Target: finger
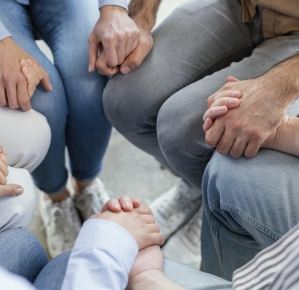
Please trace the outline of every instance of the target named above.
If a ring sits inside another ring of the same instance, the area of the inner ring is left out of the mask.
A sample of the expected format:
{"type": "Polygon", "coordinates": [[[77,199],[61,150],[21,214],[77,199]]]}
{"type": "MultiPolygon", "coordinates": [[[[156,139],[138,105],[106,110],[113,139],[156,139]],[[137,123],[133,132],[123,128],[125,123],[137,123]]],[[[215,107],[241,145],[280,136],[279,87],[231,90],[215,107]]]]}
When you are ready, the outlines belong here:
{"type": "MultiPolygon", "coordinates": [[[[135,39],[131,39],[131,38],[127,40],[125,47],[125,58],[127,58],[136,47],[134,48],[133,49],[133,44],[135,39]]],[[[122,64],[121,62],[120,64],[122,64]]]]}
{"type": "Polygon", "coordinates": [[[4,106],[8,105],[8,103],[6,95],[6,91],[3,85],[1,83],[0,88],[0,106],[4,106]]]}
{"type": "Polygon", "coordinates": [[[207,131],[205,135],[205,139],[208,145],[213,146],[211,147],[216,147],[224,132],[224,124],[217,119],[214,123],[212,127],[208,130],[207,131]]]}
{"type": "Polygon", "coordinates": [[[88,41],[89,47],[89,72],[93,72],[94,71],[96,67],[96,63],[98,56],[98,54],[100,47],[99,43],[96,40],[95,36],[93,34],[89,37],[88,41]]]}
{"type": "Polygon", "coordinates": [[[231,134],[226,131],[225,130],[219,141],[217,145],[217,152],[223,155],[225,155],[229,153],[231,148],[232,148],[234,142],[234,138],[231,134]]]}
{"type": "Polygon", "coordinates": [[[150,207],[144,204],[141,204],[138,208],[134,208],[134,212],[135,210],[137,213],[142,214],[153,215],[152,210],[149,208],[150,207]]]}
{"type": "Polygon", "coordinates": [[[158,233],[150,233],[148,236],[148,246],[154,245],[158,245],[162,246],[164,244],[165,240],[162,234],[158,233]]]}
{"type": "Polygon", "coordinates": [[[148,233],[159,233],[160,231],[160,229],[158,225],[154,223],[148,223],[147,225],[147,229],[148,233]]]}
{"type": "Polygon", "coordinates": [[[5,165],[6,167],[7,165],[7,157],[5,153],[4,152],[2,153],[1,151],[0,156],[1,163],[2,161],[5,165]]]}
{"type": "Polygon", "coordinates": [[[110,199],[110,200],[106,202],[103,206],[101,210],[101,214],[102,213],[109,210],[113,212],[119,212],[121,211],[121,207],[118,200],[116,199],[110,199]]]}
{"type": "Polygon", "coordinates": [[[5,185],[7,182],[6,176],[0,171],[0,183],[1,185],[5,185]]]}
{"type": "MultiPolygon", "coordinates": [[[[122,43],[120,44],[116,47],[117,55],[118,62],[117,65],[121,65],[125,59],[126,57],[126,43],[122,43]]],[[[108,66],[109,64],[107,60],[108,66]]]]}
{"type": "Polygon", "coordinates": [[[29,96],[27,86],[27,81],[25,80],[21,81],[17,84],[17,89],[18,101],[23,111],[27,111],[31,109],[30,99],[29,96]]]}
{"type": "Polygon", "coordinates": [[[253,141],[248,143],[245,150],[244,149],[244,154],[247,158],[251,158],[257,155],[258,152],[262,144],[261,142],[253,142],[253,141]]]}
{"type": "Polygon", "coordinates": [[[211,107],[210,109],[206,111],[203,117],[203,121],[204,121],[208,118],[214,119],[227,113],[228,109],[227,106],[223,105],[225,106],[221,106],[211,107]]]}
{"type": "Polygon", "coordinates": [[[3,153],[4,151],[2,146],[0,144],[0,153],[3,153]]]}
{"type": "Polygon", "coordinates": [[[232,76],[228,76],[226,79],[226,83],[231,82],[239,82],[240,80],[232,76]]]}
{"type": "Polygon", "coordinates": [[[214,102],[213,103],[218,99],[226,97],[235,98],[236,98],[240,99],[242,96],[241,92],[237,91],[229,90],[225,90],[220,92],[216,94],[215,94],[214,98],[214,102]]]}
{"type": "Polygon", "coordinates": [[[129,212],[133,210],[133,204],[131,198],[130,198],[127,196],[123,196],[118,199],[120,205],[122,209],[122,210],[127,211],[129,212]]]}
{"type": "Polygon", "coordinates": [[[21,195],[24,191],[23,187],[19,186],[21,185],[11,184],[7,184],[5,185],[0,185],[0,197],[9,196],[17,196],[21,195]]]}
{"type": "Polygon", "coordinates": [[[52,86],[50,80],[50,78],[47,72],[42,68],[41,67],[42,77],[41,84],[44,88],[45,89],[50,92],[52,91],[52,86]]]}
{"type": "Polygon", "coordinates": [[[22,59],[21,58],[20,64],[22,67],[27,66],[30,64],[26,61],[28,60],[22,59]]]}
{"type": "Polygon", "coordinates": [[[240,99],[231,97],[223,97],[218,99],[213,103],[211,107],[221,106],[225,106],[230,109],[237,107],[240,105],[240,99]]]}
{"type": "Polygon", "coordinates": [[[139,199],[133,198],[132,199],[132,203],[134,208],[136,208],[140,207],[142,203],[141,202],[139,199]]]}
{"type": "Polygon", "coordinates": [[[4,162],[0,161],[0,170],[3,174],[6,178],[8,175],[8,168],[6,164],[4,162]]]}
{"type": "Polygon", "coordinates": [[[238,158],[243,155],[244,152],[246,148],[247,144],[247,138],[239,138],[235,139],[232,146],[230,150],[230,155],[235,158],[238,158]]]}
{"type": "Polygon", "coordinates": [[[101,75],[112,76],[119,72],[119,67],[112,68],[108,67],[107,63],[106,62],[105,53],[106,52],[102,51],[96,62],[96,67],[101,75]]]}
{"type": "MultiPolygon", "coordinates": [[[[103,39],[103,47],[105,52],[106,62],[108,67],[111,68],[115,68],[119,63],[118,58],[118,54],[113,40],[111,40],[103,39]]],[[[123,47],[119,47],[120,55],[124,55],[124,49],[123,47]]]]}
{"type": "Polygon", "coordinates": [[[142,222],[146,224],[155,224],[155,220],[153,216],[154,215],[148,214],[142,214],[141,217],[142,222]]]}
{"type": "Polygon", "coordinates": [[[123,63],[120,68],[120,72],[123,74],[127,74],[132,71],[139,67],[149,52],[149,51],[145,50],[147,49],[143,50],[143,45],[139,45],[126,59],[123,63]]]}
{"type": "Polygon", "coordinates": [[[203,126],[204,133],[205,132],[213,125],[213,119],[208,117],[208,119],[207,117],[204,123],[203,126]]]}
{"type": "Polygon", "coordinates": [[[17,93],[17,84],[12,84],[14,85],[10,85],[6,86],[6,96],[8,101],[9,107],[13,109],[17,109],[21,107],[20,106],[18,102],[17,93]]]}

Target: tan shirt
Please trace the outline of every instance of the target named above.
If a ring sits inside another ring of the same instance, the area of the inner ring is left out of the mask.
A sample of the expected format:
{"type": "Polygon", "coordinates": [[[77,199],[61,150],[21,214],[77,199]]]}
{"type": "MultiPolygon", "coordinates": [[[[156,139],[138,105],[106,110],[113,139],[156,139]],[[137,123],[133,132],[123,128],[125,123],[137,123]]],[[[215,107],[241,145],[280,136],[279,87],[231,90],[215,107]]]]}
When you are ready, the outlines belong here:
{"type": "Polygon", "coordinates": [[[299,0],[241,0],[243,8],[243,13],[242,17],[243,22],[251,22],[256,12],[256,7],[257,5],[264,8],[263,10],[262,21],[264,38],[267,39],[277,36],[283,35],[291,31],[299,30],[299,0]]]}

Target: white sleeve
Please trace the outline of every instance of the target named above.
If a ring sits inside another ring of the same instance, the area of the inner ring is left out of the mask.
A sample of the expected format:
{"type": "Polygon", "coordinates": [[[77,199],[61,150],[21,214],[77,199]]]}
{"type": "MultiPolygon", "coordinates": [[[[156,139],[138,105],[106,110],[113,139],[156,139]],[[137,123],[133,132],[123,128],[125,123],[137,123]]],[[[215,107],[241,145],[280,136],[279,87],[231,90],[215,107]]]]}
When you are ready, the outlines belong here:
{"type": "Polygon", "coordinates": [[[123,228],[112,222],[100,219],[92,219],[86,221],[83,226],[77,239],[69,260],[65,276],[61,290],[97,289],[106,290],[118,290],[126,288],[128,281],[128,276],[138,253],[138,246],[134,238],[123,228]]]}
{"type": "Polygon", "coordinates": [[[32,290],[36,289],[24,278],[20,276],[13,274],[9,272],[5,269],[4,268],[0,268],[0,277],[1,289],[10,290],[16,290],[14,289],[23,290],[32,290]]]}
{"type": "Polygon", "coordinates": [[[122,7],[128,11],[128,7],[127,0],[98,0],[99,5],[99,9],[104,6],[110,6],[108,5],[114,6],[118,6],[122,7]]]}
{"type": "Polygon", "coordinates": [[[10,37],[11,35],[2,22],[0,20],[0,41],[4,39],[5,38],[10,37]]]}

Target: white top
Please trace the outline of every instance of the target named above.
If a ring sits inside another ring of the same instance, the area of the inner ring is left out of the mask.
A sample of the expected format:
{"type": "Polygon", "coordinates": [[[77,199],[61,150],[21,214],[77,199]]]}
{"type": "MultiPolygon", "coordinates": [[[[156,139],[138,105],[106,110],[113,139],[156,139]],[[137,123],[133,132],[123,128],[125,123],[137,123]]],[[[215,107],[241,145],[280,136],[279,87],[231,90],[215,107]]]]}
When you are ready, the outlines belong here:
{"type": "MultiPolygon", "coordinates": [[[[70,257],[62,287],[62,290],[81,290],[86,289],[91,290],[95,289],[108,290],[122,290],[126,288],[128,281],[128,276],[138,253],[138,246],[134,238],[123,228],[112,222],[100,219],[92,219],[85,222],[76,241],[70,257]]],[[[1,289],[7,289],[29,290],[36,289],[28,281],[21,277],[10,273],[0,267],[0,273],[1,289]]]]}

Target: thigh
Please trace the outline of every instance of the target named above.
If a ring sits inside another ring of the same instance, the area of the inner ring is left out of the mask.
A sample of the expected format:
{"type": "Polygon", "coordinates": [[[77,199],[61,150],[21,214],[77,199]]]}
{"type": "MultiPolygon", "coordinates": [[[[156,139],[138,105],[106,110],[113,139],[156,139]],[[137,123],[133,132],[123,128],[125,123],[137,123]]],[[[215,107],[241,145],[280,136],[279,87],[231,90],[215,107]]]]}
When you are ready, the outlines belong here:
{"type": "Polygon", "coordinates": [[[214,149],[207,145],[205,141],[205,135],[202,129],[203,121],[202,117],[207,108],[206,99],[224,85],[226,77],[230,76],[234,76],[242,80],[254,78],[266,73],[271,67],[296,53],[299,45],[299,32],[292,35],[287,35],[268,40],[253,50],[252,55],[238,62],[234,62],[230,66],[204,78],[192,84],[181,90],[172,96],[164,103],[159,112],[157,123],[158,140],[161,148],[168,162],[175,172],[184,178],[197,188],[201,189],[201,178],[206,165],[210,158],[214,149]]]}
{"type": "Polygon", "coordinates": [[[204,211],[206,220],[203,224],[202,248],[207,247],[203,253],[203,264],[206,271],[219,275],[223,275],[226,279],[231,279],[232,272],[238,267],[240,267],[250,260],[261,250],[272,244],[299,222],[299,215],[298,211],[299,201],[298,193],[299,181],[297,174],[299,167],[299,157],[268,149],[261,149],[257,156],[251,159],[244,158],[234,159],[228,155],[224,156],[215,152],[204,174],[202,187],[204,211]],[[217,258],[211,261],[210,257],[216,254],[217,258]]]}
{"type": "Polygon", "coordinates": [[[65,274],[66,273],[67,265],[71,252],[67,252],[58,256],[49,262],[42,270],[39,274],[34,283],[34,286],[39,290],[43,290],[45,289],[50,290],[59,290],[61,289],[65,274]]]}
{"type": "Polygon", "coordinates": [[[153,49],[138,69],[126,75],[117,74],[109,82],[104,93],[104,106],[108,119],[117,127],[121,127],[123,123],[128,124],[135,122],[130,128],[137,133],[150,125],[155,126],[157,115],[163,103],[172,95],[181,89],[211,73],[227,66],[233,61],[237,61],[250,54],[254,46],[248,26],[242,23],[242,13],[239,1],[231,0],[220,1],[212,0],[191,1],[178,8],[153,32],[154,42],[153,49]],[[128,110],[132,111],[131,115],[126,114],[128,110]]]}
{"type": "Polygon", "coordinates": [[[174,282],[189,290],[203,290],[207,289],[220,290],[228,290],[232,289],[232,283],[215,276],[205,273],[199,271],[182,264],[177,263],[169,260],[165,260],[164,269],[166,276],[174,282]]]}
{"type": "Polygon", "coordinates": [[[47,263],[47,257],[45,252],[42,246],[39,242],[33,235],[28,232],[24,230],[18,229],[10,229],[0,234],[0,266],[4,267],[8,270],[13,273],[24,277],[32,283],[33,283],[35,279],[43,268],[47,263]]]}

